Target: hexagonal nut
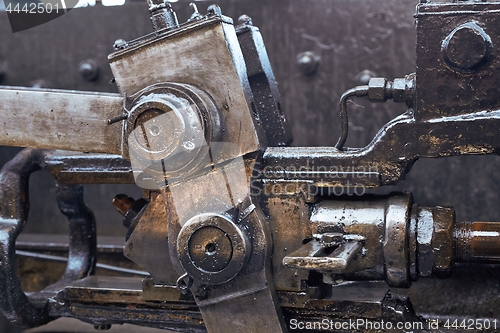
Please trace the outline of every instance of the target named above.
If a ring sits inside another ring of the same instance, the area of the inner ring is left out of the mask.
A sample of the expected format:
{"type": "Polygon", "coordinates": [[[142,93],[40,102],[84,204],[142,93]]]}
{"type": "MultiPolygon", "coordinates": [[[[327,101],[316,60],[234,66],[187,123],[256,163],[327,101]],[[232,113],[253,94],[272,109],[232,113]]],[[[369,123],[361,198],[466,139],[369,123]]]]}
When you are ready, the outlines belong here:
{"type": "Polygon", "coordinates": [[[433,227],[434,223],[432,211],[432,208],[426,207],[420,207],[418,211],[417,234],[417,264],[419,276],[431,276],[434,268],[434,255],[432,249],[433,227]]]}
{"type": "Polygon", "coordinates": [[[384,78],[371,78],[368,84],[369,87],[368,92],[368,97],[370,101],[375,102],[385,102],[387,99],[386,92],[385,94],[387,80],[384,78]]]}
{"type": "Polygon", "coordinates": [[[432,249],[434,260],[434,264],[433,273],[437,276],[443,278],[451,276],[453,272],[454,261],[453,248],[453,228],[455,220],[454,210],[450,207],[438,206],[432,209],[434,224],[434,230],[432,240],[432,249]]]}
{"type": "Polygon", "coordinates": [[[324,246],[335,246],[339,244],[343,241],[343,236],[345,236],[341,233],[323,233],[325,234],[321,234],[321,241],[324,246]]]}
{"type": "Polygon", "coordinates": [[[406,102],[406,96],[407,98],[406,89],[406,80],[401,78],[395,78],[393,82],[393,101],[396,102],[406,102]]]}

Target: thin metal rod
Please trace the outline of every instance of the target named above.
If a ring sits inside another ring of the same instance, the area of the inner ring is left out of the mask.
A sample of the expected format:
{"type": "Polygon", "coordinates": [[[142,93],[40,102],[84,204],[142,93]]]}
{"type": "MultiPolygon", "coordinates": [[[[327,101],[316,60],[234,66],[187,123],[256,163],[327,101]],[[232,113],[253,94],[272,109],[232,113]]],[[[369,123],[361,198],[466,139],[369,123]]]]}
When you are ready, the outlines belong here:
{"type": "MultiPolygon", "coordinates": [[[[16,250],[16,255],[46,260],[65,262],[67,262],[68,258],[60,256],[49,255],[36,253],[27,251],[16,250]]],[[[134,270],[105,264],[97,263],[96,266],[98,268],[129,274],[145,276],[149,276],[150,274],[144,271],[134,270]]]]}
{"type": "Polygon", "coordinates": [[[337,143],[336,142],[335,148],[339,150],[343,150],[343,147],[346,141],[348,134],[348,121],[347,106],[347,102],[350,97],[362,97],[368,94],[368,88],[367,84],[366,86],[358,86],[354,88],[348,90],[341,96],[340,101],[340,111],[341,129],[341,133],[337,143]]]}

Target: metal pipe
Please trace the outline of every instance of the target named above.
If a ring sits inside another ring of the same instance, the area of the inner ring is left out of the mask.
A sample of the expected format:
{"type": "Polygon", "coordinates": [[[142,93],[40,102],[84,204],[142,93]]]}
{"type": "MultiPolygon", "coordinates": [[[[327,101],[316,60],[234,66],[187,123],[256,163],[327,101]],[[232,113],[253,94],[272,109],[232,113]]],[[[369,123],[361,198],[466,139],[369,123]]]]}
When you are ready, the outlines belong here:
{"type": "Polygon", "coordinates": [[[367,85],[363,86],[358,86],[347,91],[341,96],[340,103],[341,134],[335,146],[338,150],[342,150],[348,135],[348,123],[347,104],[347,100],[351,97],[355,97],[353,96],[360,97],[367,96],[369,87],[367,85]]]}

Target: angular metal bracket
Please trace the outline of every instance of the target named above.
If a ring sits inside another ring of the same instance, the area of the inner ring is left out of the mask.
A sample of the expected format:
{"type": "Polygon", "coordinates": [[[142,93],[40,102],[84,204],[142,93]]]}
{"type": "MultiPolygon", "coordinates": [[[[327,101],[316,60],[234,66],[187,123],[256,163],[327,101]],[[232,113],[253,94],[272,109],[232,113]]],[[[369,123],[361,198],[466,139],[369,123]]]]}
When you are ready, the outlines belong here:
{"type": "Polygon", "coordinates": [[[290,267],[331,272],[335,274],[342,274],[356,256],[363,246],[361,242],[357,240],[347,240],[340,242],[336,248],[331,252],[332,245],[316,239],[313,239],[289,255],[283,258],[283,264],[290,267]]]}

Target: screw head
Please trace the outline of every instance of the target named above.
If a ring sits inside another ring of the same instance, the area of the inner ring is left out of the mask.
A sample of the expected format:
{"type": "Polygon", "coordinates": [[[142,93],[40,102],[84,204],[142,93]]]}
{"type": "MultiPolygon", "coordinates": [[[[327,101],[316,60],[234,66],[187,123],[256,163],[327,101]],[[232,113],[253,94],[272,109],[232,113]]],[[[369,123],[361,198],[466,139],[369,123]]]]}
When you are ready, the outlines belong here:
{"type": "Polygon", "coordinates": [[[367,69],[366,69],[362,71],[355,76],[354,80],[359,82],[359,83],[363,85],[367,85],[372,78],[377,77],[377,75],[373,72],[367,69]]]}
{"type": "Polygon", "coordinates": [[[297,65],[301,72],[305,75],[311,75],[315,73],[319,65],[320,61],[320,57],[313,52],[311,51],[307,51],[301,53],[297,55],[297,65]]]}
{"type": "Polygon", "coordinates": [[[128,45],[128,43],[123,39],[117,39],[114,43],[113,47],[114,47],[115,50],[120,50],[125,49],[128,45]]]}
{"type": "Polygon", "coordinates": [[[243,25],[243,24],[252,26],[253,24],[251,17],[245,14],[242,14],[238,19],[238,25],[243,25]]]}
{"type": "Polygon", "coordinates": [[[81,76],[87,81],[96,81],[99,75],[99,68],[97,64],[92,60],[88,59],[81,62],[80,63],[78,69],[81,76]]]}

